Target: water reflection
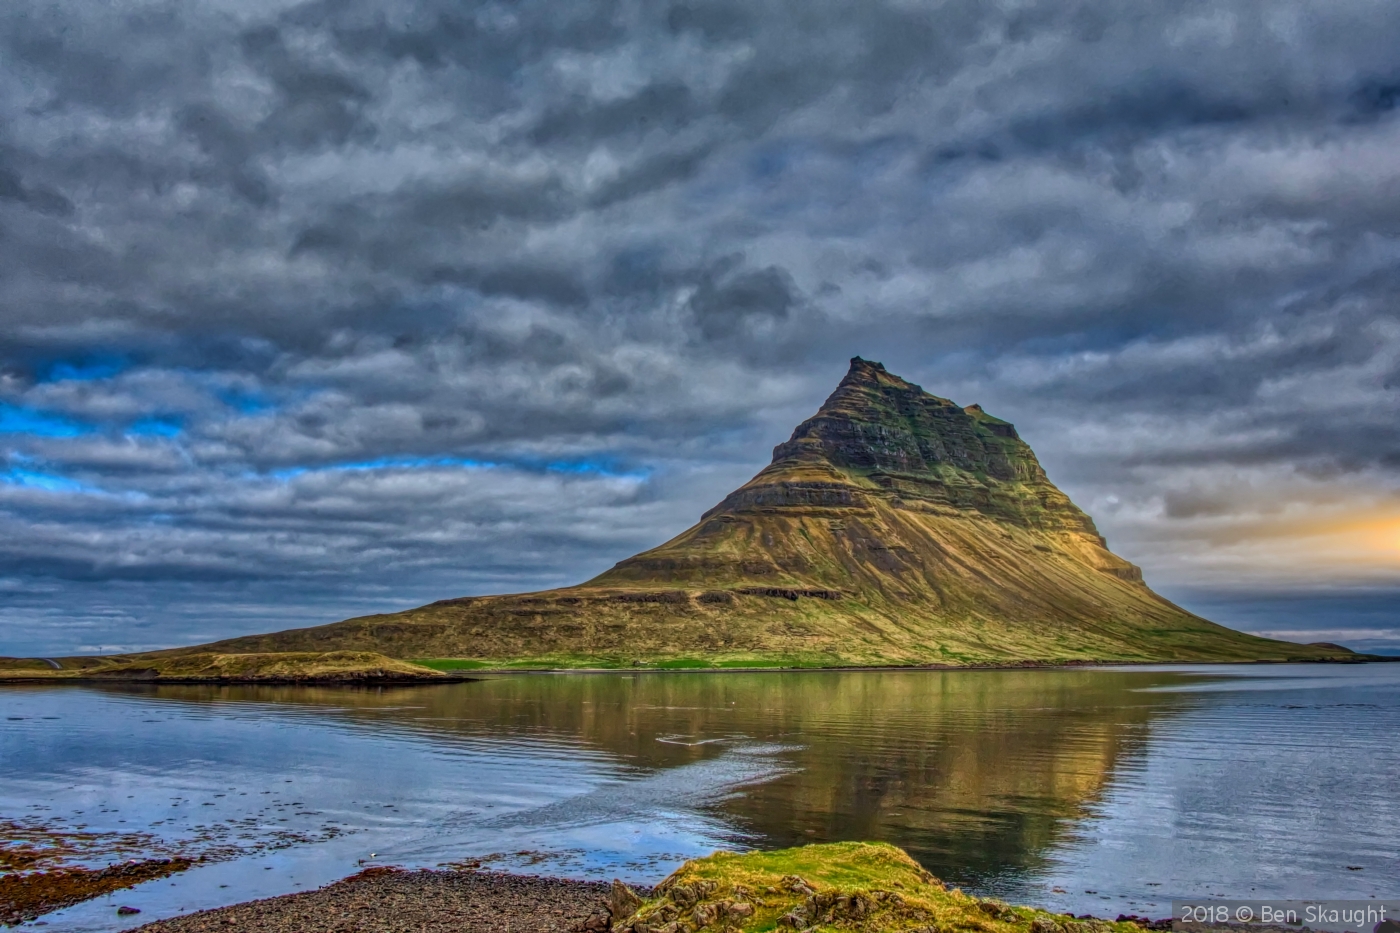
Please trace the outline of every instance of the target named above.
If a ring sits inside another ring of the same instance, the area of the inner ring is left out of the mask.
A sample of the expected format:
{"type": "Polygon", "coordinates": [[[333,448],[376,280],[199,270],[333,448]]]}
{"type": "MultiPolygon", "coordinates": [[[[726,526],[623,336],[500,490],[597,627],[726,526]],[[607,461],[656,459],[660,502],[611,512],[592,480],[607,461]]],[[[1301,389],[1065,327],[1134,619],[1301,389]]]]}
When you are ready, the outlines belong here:
{"type": "Polygon", "coordinates": [[[496,817],[490,825],[599,821],[663,806],[709,811],[725,819],[733,841],[782,846],[820,839],[889,839],[909,848],[929,869],[951,880],[970,883],[1043,865],[1044,854],[1101,790],[1123,759],[1142,755],[1149,725],[1202,702],[1192,694],[1142,694],[1141,687],[1181,685],[1184,675],[1174,672],[1000,671],[992,672],[822,672],[779,674],[577,676],[500,678],[454,688],[411,688],[386,692],[251,688],[164,687],[151,689],[149,696],[199,706],[260,705],[279,715],[333,715],[357,730],[414,732],[448,744],[489,738],[504,743],[528,736],[532,745],[549,744],[603,757],[632,777],[516,815],[496,817]]]}
{"type": "MultiPolygon", "coordinates": [[[[1339,848],[1367,862],[1377,884],[1400,864],[1374,844],[1400,829],[1394,736],[1400,731],[1400,665],[1360,668],[1065,671],[732,673],[498,677],[456,686],[371,690],[184,686],[6,691],[0,701],[26,714],[0,740],[0,813],[41,804],[56,818],[120,806],[136,828],[171,828],[170,794],[195,807],[225,785],[240,788],[208,809],[250,829],[339,826],[342,836],[285,850],[286,888],[339,877],[373,850],[380,860],[429,865],[475,856],[505,856],[498,864],[551,871],[656,880],[688,856],[722,846],[774,846],[843,839],[882,839],[904,846],[939,876],[975,889],[1081,911],[1160,910],[1172,893],[1197,896],[1228,878],[1238,893],[1259,893],[1256,875],[1275,885],[1314,884],[1298,894],[1360,893],[1364,883],[1332,863],[1339,848]],[[1332,823],[1297,819],[1324,796],[1332,807],[1366,807],[1367,828],[1345,840],[1332,823]],[[1289,733],[1304,737],[1288,758],[1249,738],[1289,733]],[[1258,843],[1227,827],[1268,827],[1273,864],[1262,864],[1258,843]],[[1335,748],[1353,751],[1352,780],[1336,776],[1335,748]]],[[[243,868],[233,891],[272,894],[272,878],[248,879],[252,854],[180,889],[194,906],[243,868]]]]}

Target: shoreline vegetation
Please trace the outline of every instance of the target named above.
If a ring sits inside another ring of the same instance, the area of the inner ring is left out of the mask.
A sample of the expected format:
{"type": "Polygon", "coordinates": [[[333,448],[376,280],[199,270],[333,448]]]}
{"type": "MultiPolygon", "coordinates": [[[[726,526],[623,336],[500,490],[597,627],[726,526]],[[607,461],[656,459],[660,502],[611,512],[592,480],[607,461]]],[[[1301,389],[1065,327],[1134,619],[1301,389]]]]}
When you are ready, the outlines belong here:
{"type": "Polygon", "coordinates": [[[544,658],[498,659],[444,658],[395,659],[375,652],[341,651],[333,652],[185,653],[49,658],[0,658],[0,684],[115,684],[119,683],[240,685],[381,686],[468,683],[480,675],[514,673],[767,673],[811,671],[964,671],[1111,667],[1168,664],[1204,664],[1356,663],[1400,661],[1400,656],[1352,653],[1282,659],[1212,661],[1093,659],[1036,659],[914,664],[858,664],[834,658],[792,657],[670,657],[648,658],[559,656],[544,658]]]}
{"type": "Polygon", "coordinates": [[[185,871],[195,864],[195,859],[177,858],[173,859],[151,859],[118,863],[101,868],[73,867],[22,873],[0,872],[0,925],[13,926],[40,918],[46,914],[96,898],[185,871]]]}
{"type": "Polygon", "coordinates": [[[444,671],[366,651],[337,651],[329,652],[196,653],[170,652],[130,655],[48,658],[0,658],[0,683],[134,683],[310,685],[387,685],[461,682],[470,679],[455,671],[444,671]]]}
{"type": "Polygon", "coordinates": [[[799,658],[751,659],[669,657],[645,659],[607,658],[536,658],[502,661],[461,658],[413,658],[412,663],[444,672],[464,672],[484,674],[515,673],[616,673],[637,672],[682,673],[840,671],[982,671],[1218,664],[1233,666],[1291,664],[1350,664],[1374,662],[1400,661],[1400,655],[1377,655],[1347,651],[1326,656],[1308,656],[1244,660],[1238,659],[1222,660],[1077,658],[968,661],[955,663],[856,663],[834,659],[825,661],[799,658]]]}
{"type": "MultiPolygon", "coordinates": [[[[1113,920],[1063,914],[975,896],[943,884],[898,847],[882,843],[842,842],[746,853],[720,852],[687,862],[652,889],[484,870],[411,870],[378,865],[321,888],[196,912],[137,926],[144,933],[399,933],[498,931],[517,933],[793,933],[841,930],[845,933],[1130,933],[1164,929],[1170,921],[1121,916],[1113,920]]],[[[45,890],[60,893],[49,911],[83,900],[50,883],[45,890]]],[[[139,910],[114,905],[115,910],[134,919],[139,910]]],[[[139,882],[92,891],[90,898],[139,882]]],[[[0,922],[17,923],[14,913],[5,913],[0,922]]],[[[22,919],[38,917],[31,906],[22,919]]]]}

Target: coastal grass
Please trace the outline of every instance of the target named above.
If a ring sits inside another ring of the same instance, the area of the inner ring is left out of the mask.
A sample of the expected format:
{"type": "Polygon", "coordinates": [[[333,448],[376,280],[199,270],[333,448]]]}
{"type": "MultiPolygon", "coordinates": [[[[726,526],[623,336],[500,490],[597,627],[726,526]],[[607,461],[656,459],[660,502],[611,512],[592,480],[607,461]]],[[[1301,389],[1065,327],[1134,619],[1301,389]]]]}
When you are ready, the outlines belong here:
{"type": "MultiPolygon", "coordinates": [[[[1074,650],[1052,651],[1028,646],[1024,653],[995,654],[958,651],[944,646],[904,656],[881,656],[875,653],[779,652],[729,652],[706,655],[692,653],[620,654],[558,653],[519,656],[419,657],[409,659],[413,664],[441,672],[696,671],[755,671],[889,668],[894,669],[938,668],[960,669],[1161,663],[1165,661],[1198,662],[1204,659],[1188,652],[1165,658],[1144,654],[1074,650]]],[[[1208,659],[1225,663],[1377,660],[1371,656],[1342,651],[1329,652],[1299,645],[1296,655],[1280,654],[1265,658],[1237,655],[1208,659]]]]}
{"type": "Polygon", "coordinates": [[[445,672],[466,671],[494,672],[519,671],[622,671],[787,670],[799,669],[810,670],[852,666],[849,661],[833,655],[805,655],[778,653],[721,655],[709,657],[695,655],[634,657],[613,655],[562,654],[516,658],[413,658],[412,663],[434,670],[445,672]]]}
{"type": "Polygon", "coordinates": [[[1013,907],[1001,901],[978,898],[944,885],[899,848],[882,843],[842,842],[771,851],[743,853],[722,852],[687,862],[653,890],[653,894],[613,929],[641,931],[724,929],[763,933],[779,929],[857,933],[925,933],[937,930],[976,933],[1140,933],[1140,928],[1127,922],[1085,921],[1028,907],[1013,907]]]}
{"type": "Polygon", "coordinates": [[[143,654],[114,656],[43,659],[0,658],[0,681],[120,681],[244,683],[417,681],[443,679],[442,672],[370,651],[236,652],[187,652],[178,650],[143,654]]]}

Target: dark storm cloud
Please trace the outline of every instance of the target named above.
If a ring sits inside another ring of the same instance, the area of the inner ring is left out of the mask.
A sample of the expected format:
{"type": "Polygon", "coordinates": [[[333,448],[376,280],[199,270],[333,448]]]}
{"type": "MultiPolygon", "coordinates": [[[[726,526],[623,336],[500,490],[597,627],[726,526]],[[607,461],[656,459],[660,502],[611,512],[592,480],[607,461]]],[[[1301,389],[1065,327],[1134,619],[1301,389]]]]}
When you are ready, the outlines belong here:
{"type": "Polygon", "coordinates": [[[1395,556],[1309,562],[1306,543],[1359,515],[1392,515],[1397,484],[1400,299],[1400,12],[1380,0],[1305,2],[902,2],[450,3],[437,1],[87,4],[14,0],[0,11],[0,497],[3,649],[21,650],[19,630],[63,632],[31,646],[149,644],[223,631],[189,587],[207,586],[242,631],[395,606],[441,595],[569,582],[669,536],[754,470],[861,353],[937,392],[1014,419],[1053,473],[1151,578],[1196,594],[1294,584],[1392,586],[1395,556]],[[85,606],[60,626],[55,605],[85,606]]]}
{"type": "Polygon", "coordinates": [[[730,256],[725,258],[703,276],[688,301],[688,307],[700,333],[707,341],[733,336],[750,323],[775,324],[785,319],[796,302],[791,276],[775,265],[759,270],[740,270],[741,256],[730,256]]]}

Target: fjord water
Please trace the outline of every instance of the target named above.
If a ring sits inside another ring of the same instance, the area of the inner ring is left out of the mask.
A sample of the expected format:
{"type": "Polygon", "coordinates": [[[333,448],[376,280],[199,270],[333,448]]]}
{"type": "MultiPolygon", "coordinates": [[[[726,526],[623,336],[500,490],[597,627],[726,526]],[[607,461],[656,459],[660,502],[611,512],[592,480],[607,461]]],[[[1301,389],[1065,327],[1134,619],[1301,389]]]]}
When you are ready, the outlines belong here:
{"type": "Polygon", "coordinates": [[[903,846],[938,876],[977,892],[1079,913],[1168,915],[1172,897],[1368,897],[1400,894],[1400,664],[943,672],[675,673],[499,676],[459,685],[376,690],[251,687],[11,687],[0,690],[0,817],[26,825],[124,834],[122,855],[180,850],[211,859],[187,873],[46,917],[48,930],[118,929],[117,904],[142,908],[141,920],[324,884],[368,864],[428,866],[486,858],[491,867],[654,883],[684,859],[720,848],[770,847],[846,839],[884,840],[903,846]]]}

